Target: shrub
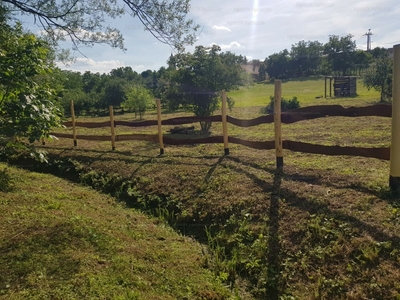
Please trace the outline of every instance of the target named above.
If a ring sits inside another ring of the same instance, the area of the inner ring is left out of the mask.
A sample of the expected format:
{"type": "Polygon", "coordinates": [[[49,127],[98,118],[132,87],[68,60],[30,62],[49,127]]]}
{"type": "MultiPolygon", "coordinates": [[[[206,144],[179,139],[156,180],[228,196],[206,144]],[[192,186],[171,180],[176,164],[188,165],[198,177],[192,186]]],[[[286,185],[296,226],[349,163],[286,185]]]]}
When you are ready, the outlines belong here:
{"type": "MultiPolygon", "coordinates": [[[[296,96],[295,95],[292,99],[288,99],[282,98],[281,101],[281,111],[287,111],[295,109],[300,108],[300,102],[298,101],[296,96]]],[[[270,96],[270,102],[268,105],[268,106],[261,108],[260,113],[265,114],[269,114],[273,113],[274,107],[274,97],[272,96],[270,96]]]]}
{"type": "Polygon", "coordinates": [[[13,186],[13,178],[7,168],[4,168],[4,169],[0,171],[0,191],[2,192],[6,192],[12,190],[13,186]]]}

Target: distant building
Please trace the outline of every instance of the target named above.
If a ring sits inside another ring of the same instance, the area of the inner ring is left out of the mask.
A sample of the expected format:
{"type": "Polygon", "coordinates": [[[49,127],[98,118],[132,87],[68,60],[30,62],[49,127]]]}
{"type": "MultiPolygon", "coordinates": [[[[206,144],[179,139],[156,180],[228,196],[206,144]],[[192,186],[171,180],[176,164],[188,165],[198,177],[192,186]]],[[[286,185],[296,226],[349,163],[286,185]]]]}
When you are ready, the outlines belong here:
{"type": "Polygon", "coordinates": [[[259,75],[259,72],[260,64],[255,64],[251,62],[248,62],[250,63],[240,65],[243,70],[248,74],[250,74],[253,78],[253,79],[257,80],[259,75]]]}

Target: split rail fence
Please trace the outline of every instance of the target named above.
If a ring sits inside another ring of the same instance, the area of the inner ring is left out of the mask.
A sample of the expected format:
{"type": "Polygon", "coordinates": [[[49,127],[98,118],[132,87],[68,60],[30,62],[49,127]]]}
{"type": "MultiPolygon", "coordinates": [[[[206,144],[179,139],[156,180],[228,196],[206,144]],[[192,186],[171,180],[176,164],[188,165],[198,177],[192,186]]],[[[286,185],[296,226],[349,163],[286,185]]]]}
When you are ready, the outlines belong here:
{"type": "Polygon", "coordinates": [[[256,149],[276,149],[277,165],[283,166],[283,149],[306,153],[332,155],[344,155],[368,157],[386,160],[390,160],[390,148],[368,148],[344,146],[328,146],[288,140],[283,140],[281,134],[281,124],[291,124],[300,121],[337,116],[352,117],[372,116],[391,117],[392,111],[391,105],[381,104],[363,107],[353,107],[345,108],[339,105],[331,105],[313,106],[301,108],[287,112],[280,113],[281,87],[281,82],[277,80],[275,84],[275,101],[274,114],[261,116],[254,119],[244,120],[226,115],[226,93],[222,92],[222,114],[208,117],[181,117],[163,120],[161,118],[161,110],[160,101],[157,100],[158,119],[138,122],[119,121],[114,119],[113,106],[109,107],[111,120],[103,122],[77,122],[74,114],[73,101],[71,104],[72,120],[63,124],[67,127],[72,127],[72,134],[64,133],[50,133],[58,138],[72,138],[76,147],[79,140],[110,141],[113,151],[118,141],[139,140],[160,143],[160,154],[164,154],[164,145],[183,145],[224,143],[225,155],[229,154],[229,143],[242,145],[256,149]],[[180,125],[201,122],[223,122],[223,135],[200,138],[179,139],[163,136],[162,125],[180,125]],[[228,135],[228,123],[241,127],[250,127],[262,124],[275,123],[275,141],[250,141],[228,135]],[[158,134],[129,134],[117,135],[114,129],[118,126],[135,127],[158,126],[158,134]],[[110,136],[82,135],[77,134],[77,127],[94,128],[110,127],[110,136]]]}

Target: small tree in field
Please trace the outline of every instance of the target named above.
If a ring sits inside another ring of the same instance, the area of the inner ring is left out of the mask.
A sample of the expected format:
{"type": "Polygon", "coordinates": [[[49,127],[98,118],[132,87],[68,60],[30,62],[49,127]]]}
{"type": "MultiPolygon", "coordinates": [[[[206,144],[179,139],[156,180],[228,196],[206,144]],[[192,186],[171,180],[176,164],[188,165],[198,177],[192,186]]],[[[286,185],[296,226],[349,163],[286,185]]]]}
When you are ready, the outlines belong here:
{"type": "Polygon", "coordinates": [[[380,102],[384,102],[392,97],[392,87],[393,65],[393,61],[388,57],[381,57],[376,59],[375,63],[368,71],[365,75],[363,80],[365,85],[369,90],[372,88],[380,92],[381,94],[380,98],[380,102]]]}
{"type": "MultiPolygon", "coordinates": [[[[250,81],[240,66],[240,57],[230,52],[224,53],[218,53],[222,50],[219,46],[215,45],[211,47],[197,46],[194,53],[184,53],[171,57],[169,61],[169,66],[174,66],[177,68],[170,68],[167,74],[168,86],[163,96],[167,104],[171,108],[176,108],[180,105],[187,110],[192,112],[197,116],[211,116],[219,107],[221,99],[220,92],[223,90],[227,91],[236,89],[250,81]]],[[[212,124],[209,122],[201,122],[201,129],[208,132],[212,124]]],[[[230,108],[233,106],[233,101],[228,98],[228,104],[230,108]]]]}
{"type": "Polygon", "coordinates": [[[136,118],[138,113],[141,120],[148,107],[152,105],[152,102],[154,98],[151,92],[145,88],[141,86],[135,86],[130,88],[127,94],[127,98],[121,105],[122,108],[135,112],[135,116],[136,118]]]}

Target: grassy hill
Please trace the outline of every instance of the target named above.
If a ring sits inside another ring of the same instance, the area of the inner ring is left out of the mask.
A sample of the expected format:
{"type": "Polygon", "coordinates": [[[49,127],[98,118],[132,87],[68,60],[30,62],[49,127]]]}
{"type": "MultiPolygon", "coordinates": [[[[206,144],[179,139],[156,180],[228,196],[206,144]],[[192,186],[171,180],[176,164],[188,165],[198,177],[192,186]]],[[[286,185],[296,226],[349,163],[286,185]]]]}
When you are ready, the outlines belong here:
{"type": "Polygon", "coordinates": [[[0,163],[0,186],[5,187],[4,183],[7,176],[12,178],[12,188],[7,191],[0,191],[0,299],[167,299],[228,299],[230,294],[214,278],[211,273],[203,268],[204,260],[201,247],[191,239],[179,235],[168,227],[162,220],[149,217],[123,206],[110,197],[100,194],[89,188],[76,185],[54,176],[25,171],[0,163]]]}
{"type": "MultiPolygon", "coordinates": [[[[191,146],[167,146],[164,155],[159,156],[159,145],[146,142],[117,142],[117,149],[112,152],[110,142],[78,141],[78,147],[74,148],[71,140],[51,141],[41,148],[50,153],[51,163],[46,166],[37,165],[28,167],[45,169],[112,194],[129,205],[155,215],[161,215],[177,230],[186,235],[193,236],[209,248],[204,265],[212,269],[217,280],[230,286],[243,299],[400,299],[400,200],[398,195],[390,194],[388,186],[389,162],[370,158],[343,156],[330,156],[284,151],[284,167],[282,172],[275,170],[275,151],[256,150],[237,145],[229,144],[230,156],[224,156],[223,144],[206,144],[191,146]]],[[[372,117],[327,117],[283,126],[283,139],[330,145],[376,147],[390,145],[390,118],[372,117]]],[[[352,98],[314,99],[324,91],[316,90],[324,82],[319,79],[284,82],[283,97],[297,96],[302,106],[313,105],[321,103],[364,106],[380,99],[376,92],[359,90],[359,96],[352,98]],[[304,82],[311,88],[304,88],[304,82]]],[[[268,103],[274,87],[267,83],[230,93],[238,105],[228,114],[242,118],[260,117],[260,107],[268,103]]],[[[230,135],[257,141],[273,140],[273,124],[247,128],[227,127],[230,135]]],[[[126,128],[116,127],[117,134],[130,133],[156,133],[157,128],[126,128]]],[[[109,128],[95,129],[78,128],[78,134],[98,134],[109,135],[109,128]]],[[[212,124],[212,135],[221,135],[221,124],[212,124]]],[[[106,121],[108,118],[79,118],[79,121],[106,121]]],[[[163,118],[186,115],[184,112],[163,114],[163,118]]],[[[118,120],[133,120],[133,115],[122,115],[118,120]]],[[[156,119],[155,113],[149,113],[145,119],[156,119]]],[[[18,164],[28,165],[26,161],[16,160],[18,164]]]]}

